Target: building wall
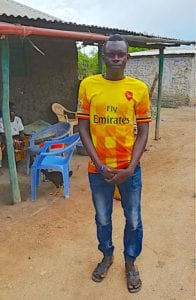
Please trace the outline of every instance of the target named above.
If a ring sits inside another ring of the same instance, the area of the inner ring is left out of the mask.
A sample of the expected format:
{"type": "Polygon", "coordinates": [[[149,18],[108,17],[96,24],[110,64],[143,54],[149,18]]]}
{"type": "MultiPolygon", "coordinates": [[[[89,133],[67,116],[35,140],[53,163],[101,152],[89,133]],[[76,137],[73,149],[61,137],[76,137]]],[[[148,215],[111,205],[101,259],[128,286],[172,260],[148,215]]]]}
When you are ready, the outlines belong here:
{"type": "MultiPolygon", "coordinates": [[[[41,119],[53,123],[57,121],[57,118],[51,110],[51,103],[58,102],[70,109],[76,109],[77,101],[77,88],[78,84],[77,65],[77,50],[74,42],[61,39],[37,37],[31,37],[30,40],[34,43],[35,47],[26,38],[25,55],[27,74],[14,75],[12,70],[10,76],[10,101],[16,102],[16,110],[22,117],[25,124],[30,123],[36,120],[41,119]],[[36,48],[37,46],[44,54],[43,56],[36,48]]],[[[16,63],[19,58],[16,51],[15,55],[11,50],[10,64],[10,68],[16,63]]],[[[14,44],[14,39],[10,43],[10,48],[12,48],[14,44]]]]}
{"type": "MultiPolygon", "coordinates": [[[[163,80],[162,97],[162,101],[164,104],[185,105],[191,104],[195,101],[195,56],[191,55],[183,55],[165,55],[164,59],[163,80]]],[[[156,72],[158,72],[158,56],[132,56],[127,63],[126,72],[127,75],[135,77],[144,81],[148,85],[149,89],[152,85],[156,72]]],[[[152,102],[155,102],[157,98],[158,85],[157,83],[154,92],[152,96],[152,102]]]]}

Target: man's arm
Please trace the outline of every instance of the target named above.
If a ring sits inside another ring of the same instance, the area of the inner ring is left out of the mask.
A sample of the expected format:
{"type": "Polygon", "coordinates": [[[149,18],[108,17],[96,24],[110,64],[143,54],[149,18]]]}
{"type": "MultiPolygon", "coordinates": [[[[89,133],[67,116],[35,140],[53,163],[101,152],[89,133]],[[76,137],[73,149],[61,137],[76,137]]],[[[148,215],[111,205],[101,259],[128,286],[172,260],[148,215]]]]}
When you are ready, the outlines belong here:
{"type": "Polygon", "coordinates": [[[1,132],[0,133],[0,143],[1,147],[4,147],[5,145],[5,134],[1,132]]]}
{"type": "Polygon", "coordinates": [[[101,161],[100,161],[93,144],[92,141],[90,133],[90,121],[88,120],[79,119],[78,121],[80,137],[83,144],[88,154],[97,168],[98,169],[99,169],[101,165],[101,161]]]}
{"type": "Polygon", "coordinates": [[[19,140],[23,141],[25,136],[24,135],[24,131],[20,131],[19,134],[19,140]]]}
{"type": "Polygon", "coordinates": [[[4,134],[0,133],[0,145],[2,143],[3,139],[3,135],[4,134]]]}
{"type": "MultiPolygon", "coordinates": [[[[90,121],[88,120],[78,119],[78,123],[80,136],[82,142],[86,150],[92,161],[98,170],[99,170],[102,165],[102,164],[98,156],[95,148],[92,142],[90,131],[90,121]]],[[[112,169],[105,166],[105,168],[102,173],[106,178],[110,178],[114,175],[111,172],[112,169]]]]}
{"type": "Polygon", "coordinates": [[[147,143],[148,137],[149,127],[149,123],[138,123],[137,126],[138,133],[135,141],[130,164],[128,168],[119,170],[118,173],[113,176],[112,179],[108,180],[108,181],[112,183],[117,184],[124,182],[130,175],[131,177],[133,173],[135,169],[135,168],[139,161],[145,149],[147,143]]]}
{"type": "Polygon", "coordinates": [[[147,143],[148,137],[149,127],[149,123],[138,123],[137,126],[137,131],[138,129],[136,140],[134,144],[134,145],[131,162],[128,168],[127,168],[132,176],[134,170],[140,159],[145,149],[147,143]]]}

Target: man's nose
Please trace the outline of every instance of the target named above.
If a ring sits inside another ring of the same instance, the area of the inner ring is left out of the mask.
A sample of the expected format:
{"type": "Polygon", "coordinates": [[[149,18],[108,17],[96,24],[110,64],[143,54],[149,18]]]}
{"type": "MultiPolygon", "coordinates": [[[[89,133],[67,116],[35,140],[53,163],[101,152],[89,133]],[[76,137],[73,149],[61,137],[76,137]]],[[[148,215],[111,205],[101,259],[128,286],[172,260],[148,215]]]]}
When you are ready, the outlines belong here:
{"type": "Polygon", "coordinates": [[[119,58],[118,54],[115,54],[113,58],[115,60],[119,60],[119,58]]]}

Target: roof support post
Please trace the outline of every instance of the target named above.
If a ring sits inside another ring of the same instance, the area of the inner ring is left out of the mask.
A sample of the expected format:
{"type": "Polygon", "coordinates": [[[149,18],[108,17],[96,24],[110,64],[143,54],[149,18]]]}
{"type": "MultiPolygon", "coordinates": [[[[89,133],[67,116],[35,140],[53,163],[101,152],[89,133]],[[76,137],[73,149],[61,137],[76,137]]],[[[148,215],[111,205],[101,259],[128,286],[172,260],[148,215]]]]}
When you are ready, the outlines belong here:
{"type": "Polygon", "coordinates": [[[103,46],[100,42],[98,45],[98,73],[101,73],[102,75],[103,67],[103,59],[102,52],[103,46]]]}
{"type": "Polygon", "coordinates": [[[159,134],[160,116],[161,105],[162,95],[162,82],[163,72],[164,54],[164,48],[160,48],[159,51],[159,67],[158,84],[158,89],[157,106],[156,121],[155,136],[155,140],[158,140],[159,138],[159,134]]]}
{"type": "Polygon", "coordinates": [[[14,151],[13,142],[11,131],[10,121],[9,104],[9,43],[7,38],[4,39],[0,41],[1,49],[2,74],[2,89],[3,93],[2,97],[3,99],[2,106],[3,122],[6,140],[6,144],[8,157],[9,168],[10,174],[10,178],[12,193],[13,203],[16,203],[21,202],[21,197],[19,188],[17,172],[16,167],[14,151]]]}

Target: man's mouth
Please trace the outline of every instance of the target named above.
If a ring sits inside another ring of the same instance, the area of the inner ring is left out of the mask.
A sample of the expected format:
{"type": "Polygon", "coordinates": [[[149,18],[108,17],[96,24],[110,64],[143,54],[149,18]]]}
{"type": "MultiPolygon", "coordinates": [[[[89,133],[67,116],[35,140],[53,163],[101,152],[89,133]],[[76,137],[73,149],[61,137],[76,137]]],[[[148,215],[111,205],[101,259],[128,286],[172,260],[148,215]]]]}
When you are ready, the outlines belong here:
{"type": "Polygon", "coordinates": [[[117,64],[113,64],[112,66],[111,64],[111,67],[118,68],[122,66],[122,65],[117,64]]]}

